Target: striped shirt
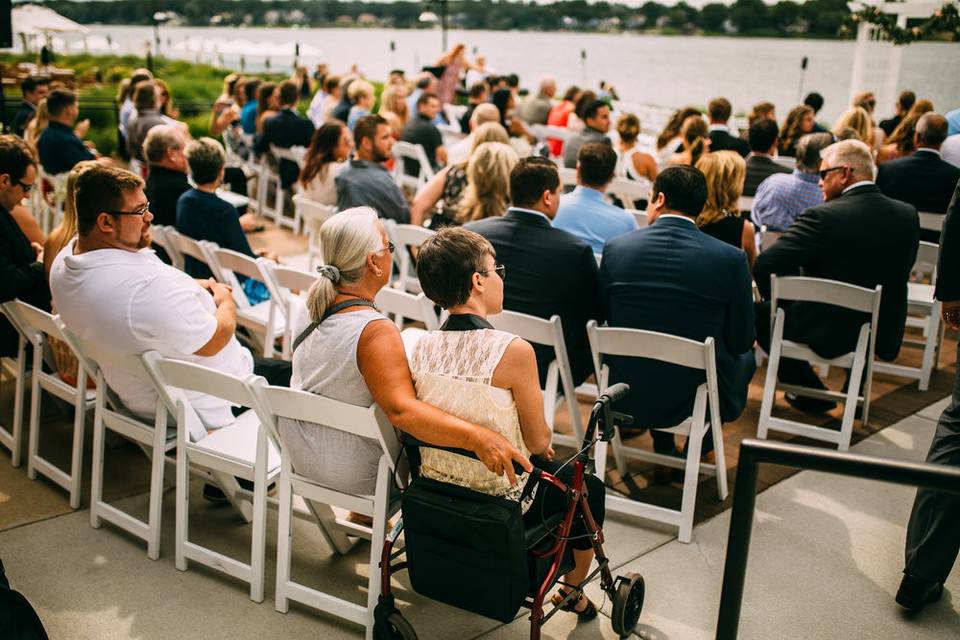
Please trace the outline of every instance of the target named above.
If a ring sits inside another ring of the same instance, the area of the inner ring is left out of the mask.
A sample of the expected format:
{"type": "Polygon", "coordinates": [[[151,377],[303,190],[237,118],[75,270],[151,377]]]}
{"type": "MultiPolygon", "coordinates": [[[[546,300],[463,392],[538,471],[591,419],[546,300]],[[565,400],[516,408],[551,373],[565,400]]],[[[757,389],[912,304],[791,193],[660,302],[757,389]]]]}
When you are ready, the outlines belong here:
{"type": "Polygon", "coordinates": [[[824,203],[824,195],[818,185],[819,178],[817,174],[805,173],[795,169],[791,174],[773,174],[761,182],[756,191],[751,214],[754,221],[773,231],[786,231],[803,211],[810,207],[824,203]]]}

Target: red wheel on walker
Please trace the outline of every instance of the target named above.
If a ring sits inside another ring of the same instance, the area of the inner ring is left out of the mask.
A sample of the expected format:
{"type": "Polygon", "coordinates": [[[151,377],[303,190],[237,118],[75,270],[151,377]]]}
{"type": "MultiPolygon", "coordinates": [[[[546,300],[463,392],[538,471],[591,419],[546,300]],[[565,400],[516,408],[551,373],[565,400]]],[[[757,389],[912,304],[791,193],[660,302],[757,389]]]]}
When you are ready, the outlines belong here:
{"type": "Polygon", "coordinates": [[[399,611],[393,611],[388,615],[385,625],[375,624],[374,637],[378,640],[417,640],[418,637],[414,629],[399,611]]]}
{"type": "Polygon", "coordinates": [[[645,585],[643,577],[636,573],[629,573],[624,576],[618,576],[616,590],[612,600],[612,609],[611,622],[613,630],[622,638],[627,638],[632,634],[641,614],[645,593],[645,585]]]}

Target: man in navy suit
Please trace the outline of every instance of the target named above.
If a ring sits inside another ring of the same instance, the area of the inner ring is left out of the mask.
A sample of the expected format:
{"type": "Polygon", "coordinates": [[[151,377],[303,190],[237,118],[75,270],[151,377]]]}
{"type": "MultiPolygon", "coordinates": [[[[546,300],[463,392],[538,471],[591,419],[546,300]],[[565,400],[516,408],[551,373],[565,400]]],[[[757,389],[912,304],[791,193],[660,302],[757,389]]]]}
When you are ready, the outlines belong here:
{"type": "MultiPolygon", "coordinates": [[[[708,198],[705,176],[691,165],[667,168],[655,180],[648,212],[651,225],[609,240],[605,245],[600,268],[600,294],[603,311],[610,326],[650,330],[700,341],[712,336],[715,344],[721,418],[724,423],[738,418],[746,403],[748,386],[756,367],[751,349],[754,342],[754,317],[750,273],[745,253],[700,231],[695,222],[708,198]]],[[[635,417],[634,427],[657,429],[675,426],[691,415],[697,388],[705,379],[703,372],[646,359],[611,358],[611,381],[629,383],[632,392],[617,408],[635,417]]],[[[671,454],[677,452],[672,434],[652,431],[656,452],[671,454]]],[[[703,443],[709,451],[710,439],[703,443]]]]}
{"type": "MultiPolygon", "coordinates": [[[[259,154],[268,152],[271,145],[287,149],[296,146],[309,147],[315,129],[312,122],[295,112],[299,98],[299,87],[292,81],[288,80],[281,83],[279,90],[280,112],[264,121],[263,134],[255,141],[255,151],[259,154]]],[[[295,162],[284,159],[279,162],[279,173],[282,187],[288,189],[295,183],[299,175],[299,167],[295,162]]]]}
{"type": "MultiPolygon", "coordinates": [[[[948,123],[942,115],[930,112],[923,115],[917,122],[915,136],[916,151],[910,156],[883,163],[879,167],[876,183],[884,195],[913,205],[920,212],[945,213],[960,179],[960,168],[941,159],[940,148],[947,137],[948,123]]],[[[939,232],[923,230],[921,234],[921,240],[939,242],[939,232]]]]}
{"type": "Polygon", "coordinates": [[[750,146],[748,142],[731,134],[728,124],[729,119],[732,114],[732,106],[726,98],[719,97],[710,101],[708,108],[710,139],[710,151],[733,150],[745,158],[750,152],[750,146]]]}

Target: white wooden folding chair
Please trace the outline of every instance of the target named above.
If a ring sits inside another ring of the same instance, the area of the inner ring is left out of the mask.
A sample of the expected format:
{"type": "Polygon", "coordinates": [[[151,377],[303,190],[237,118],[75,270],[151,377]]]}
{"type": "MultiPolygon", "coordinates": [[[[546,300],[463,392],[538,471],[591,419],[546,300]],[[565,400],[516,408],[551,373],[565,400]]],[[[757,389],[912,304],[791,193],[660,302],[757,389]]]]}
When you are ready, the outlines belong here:
{"type": "MultiPolygon", "coordinates": [[[[248,159],[243,159],[237,156],[241,161],[248,186],[248,193],[253,193],[254,197],[250,198],[248,205],[248,210],[262,216],[266,216],[263,206],[266,199],[266,194],[263,183],[265,178],[264,173],[264,163],[263,158],[257,158],[253,151],[254,138],[252,134],[236,133],[228,127],[223,133],[225,148],[230,149],[232,144],[239,144],[229,139],[238,134],[239,139],[248,151],[248,159]]],[[[230,156],[228,151],[228,160],[230,156]]]]}
{"type": "MultiPolygon", "coordinates": [[[[685,543],[691,542],[697,489],[700,474],[716,476],[719,501],[726,498],[728,490],[713,337],[701,342],[662,333],[635,329],[598,327],[592,319],[586,326],[601,394],[610,385],[609,368],[604,362],[604,356],[646,358],[704,371],[706,381],[698,386],[691,416],[676,426],[660,431],[687,436],[686,460],[675,457],[624,446],[618,432],[610,443],[620,475],[627,473],[626,459],[636,459],[685,470],[680,511],[640,502],[608,493],[605,506],[608,511],[650,519],[678,527],[678,541],[685,543]],[[715,465],[701,462],[702,440],[710,436],[717,461],[715,465]]],[[[604,478],[606,460],[606,443],[600,442],[596,451],[597,477],[604,478]]]]}
{"type": "Polygon", "coordinates": [[[632,208],[635,202],[649,199],[652,186],[650,180],[634,180],[622,177],[615,177],[611,182],[607,189],[607,193],[619,199],[625,208],[632,208]]]}
{"type": "Polygon", "coordinates": [[[307,317],[305,296],[318,277],[316,273],[308,272],[275,263],[260,257],[257,262],[264,281],[271,295],[270,304],[274,305],[283,319],[283,330],[281,358],[290,361],[292,353],[292,344],[297,335],[310,321],[307,317]]]}
{"type": "Polygon", "coordinates": [[[921,229],[931,231],[942,232],[944,222],[945,218],[945,214],[941,213],[922,212],[918,212],[919,220],[921,229]]]}
{"type": "Polygon", "coordinates": [[[784,232],[780,231],[774,231],[770,230],[764,225],[762,225],[760,230],[758,248],[761,252],[770,249],[780,238],[784,232]]]}
{"type": "Polygon", "coordinates": [[[175,228],[164,225],[151,225],[151,229],[152,241],[166,252],[171,261],[172,266],[180,270],[184,270],[184,261],[183,256],[174,244],[171,235],[171,230],[175,233],[175,228]]]}
{"type": "MultiPolygon", "coordinates": [[[[299,211],[295,206],[293,218],[285,216],[285,199],[289,189],[283,188],[278,177],[276,185],[275,198],[273,208],[277,215],[275,219],[277,225],[289,228],[295,233],[301,233],[301,220],[298,215],[299,211]]],[[[295,163],[298,167],[302,167],[306,151],[305,147],[297,147],[285,148],[270,144],[270,152],[279,165],[284,160],[295,163]]]]}
{"type": "Polygon", "coordinates": [[[422,290],[414,268],[414,259],[411,251],[437,232],[412,224],[397,224],[394,220],[383,220],[385,229],[390,239],[396,247],[395,259],[397,263],[399,274],[392,286],[411,293],[418,293],[422,290]]]}
{"type": "Polygon", "coordinates": [[[372,640],[373,614],[380,592],[381,574],[378,568],[389,518],[399,510],[399,499],[390,492],[395,477],[405,483],[406,470],[396,432],[377,405],[362,407],[339,402],[307,392],[274,386],[256,389],[261,420],[280,451],[281,462],[276,583],[276,610],[286,613],[291,599],[364,626],[367,640],[372,640]],[[383,451],[379,461],[375,492],[371,495],[354,495],[329,488],[300,474],[292,467],[290,455],[279,437],[278,421],[284,418],[312,422],[320,420],[325,426],[379,442],[383,451]],[[352,546],[346,532],[370,540],[370,548],[366,604],[358,604],[294,581],[291,577],[291,559],[293,500],[295,494],[305,499],[328,543],[338,553],[346,553],[352,546]],[[335,517],[330,507],[336,507],[373,517],[373,528],[362,527],[335,517]]]}
{"type": "Polygon", "coordinates": [[[876,333],[882,289],[879,284],[873,290],[845,283],[826,279],[802,277],[779,277],[771,274],[771,340],[768,365],[758,424],[757,438],[766,439],[768,431],[780,431],[836,444],[839,451],[848,451],[857,405],[862,407],[861,424],[866,425],[868,420],[876,333]],[[778,307],[778,301],[813,302],[861,312],[870,317],[861,327],[855,348],[849,353],[833,359],[824,359],[806,345],[783,338],[784,326],[787,311],[778,307]],[[777,389],[803,396],[842,402],[844,409],[840,431],[772,416],[777,389]],[[838,366],[850,370],[847,392],[843,393],[778,383],[777,374],[781,358],[792,358],[807,361],[814,365],[838,366]]]}
{"type": "Polygon", "coordinates": [[[398,328],[402,330],[405,320],[410,320],[422,322],[428,331],[439,329],[440,323],[439,317],[435,310],[434,305],[422,292],[416,295],[389,287],[383,287],[377,294],[374,301],[378,309],[385,315],[392,317],[398,328]]]}
{"type": "Polygon", "coordinates": [[[250,584],[250,599],[256,602],[263,602],[266,544],[267,487],[280,473],[279,453],[269,441],[265,430],[260,428],[259,414],[254,410],[244,412],[232,422],[197,440],[190,435],[205,430],[184,391],[190,391],[216,397],[242,407],[253,409],[256,402],[253,386],[265,386],[265,380],[252,374],[239,378],[199,365],[160,357],[157,352],[147,352],[142,358],[164,401],[174,405],[177,423],[176,486],[176,568],[184,572],[190,560],[218,570],[250,584]],[[251,553],[249,565],[189,540],[189,491],[190,471],[194,466],[221,477],[244,479],[253,483],[251,553]]]}
{"type": "Polygon", "coordinates": [[[537,138],[539,142],[547,143],[552,140],[561,141],[561,155],[551,155],[551,159],[562,165],[562,151],[563,147],[576,133],[564,127],[560,127],[552,125],[543,125],[535,124],[530,126],[531,131],[537,138]]]}
{"type": "Polygon", "coordinates": [[[237,209],[244,207],[249,209],[250,201],[250,197],[237,193],[235,193],[225,188],[218,188],[215,193],[218,197],[227,202],[237,209]]]}
{"type": "Polygon", "coordinates": [[[489,316],[488,320],[497,329],[519,336],[528,342],[552,348],[556,357],[548,366],[543,392],[544,402],[544,417],[553,432],[552,442],[579,449],[583,439],[583,427],[575,390],[576,386],[564,339],[561,317],[554,315],[548,320],[522,313],[505,310],[499,314],[489,316]],[[554,431],[556,408],[565,401],[570,417],[572,434],[559,434],[554,431]]]}
{"type": "Polygon", "coordinates": [[[295,193],[292,197],[295,209],[295,215],[301,222],[308,238],[308,267],[312,268],[319,261],[323,261],[322,248],[320,242],[320,228],[325,221],[337,213],[336,206],[323,204],[308,198],[301,193],[295,193]]]}
{"type": "Polygon", "coordinates": [[[30,203],[32,211],[42,231],[47,234],[60,223],[63,217],[66,193],[66,180],[68,172],[57,174],[49,174],[44,171],[42,166],[38,164],[38,186],[31,195],[30,203]],[[51,198],[47,199],[44,193],[44,183],[49,191],[51,198]]]}
{"type": "Polygon", "coordinates": [[[572,189],[577,186],[577,180],[576,169],[568,167],[558,166],[558,172],[561,184],[561,189],[565,191],[568,187],[572,189]]]}
{"type": "Polygon", "coordinates": [[[918,340],[907,335],[902,342],[904,346],[924,349],[920,368],[879,361],[875,362],[873,366],[875,372],[884,373],[917,379],[919,391],[927,391],[932,373],[937,367],[944,329],[941,319],[941,304],[934,296],[936,280],[936,272],[939,256],[939,245],[921,240],[914,268],[914,273],[929,274],[930,283],[909,281],[907,294],[908,310],[907,326],[920,327],[923,331],[923,338],[918,340]]]}
{"type": "Polygon", "coordinates": [[[638,227],[641,228],[648,226],[648,212],[629,208],[624,210],[633,216],[636,221],[638,227]]]}
{"type": "MultiPolygon", "coordinates": [[[[15,324],[22,336],[32,344],[33,353],[28,445],[27,472],[29,478],[34,481],[39,473],[68,491],[71,509],[79,509],[81,492],[84,431],[86,412],[95,405],[96,390],[87,389],[87,372],[83,366],[78,367],[76,386],[72,386],[63,381],[56,373],[47,373],[43,368],[45,348],[49,343],[49,338],[65,341],[58,318],[18,299],[4,304],[6,316],[16,318],[15,324]],[[74,406],[74,419],[69,472],[64,471],[40,455],[39,450],[41,422],[41,391],[45,391],[74,406]]],[[[52,351],[51,356],[48,360],[52,365],[52,351]]]]}
{"type": "Polygon", "coordinates": [[[237,316],[237,324],[251,333],[260,345],[263,357],[268,358],[273,357],[275,350],[275,341],[284,335],[284,326],[285,316],[276,312],[276,306],[267,300],[254,305],[249,302],[237,277],[238,275],[263,282],[263,275],[257,260],[241,253],[211,245],[209,249],[212,258],[216,263],[217,271],[222,279],[233,287],[234,299],[238,301],[237,316]]]}
{"type": "Polygon", "coordinates": [[[211,252],[218,245],[208,241],[194,239],[181,233],[172,227],[165,228],[165,234],[174,250],[183,259],[190,257],[196,260],[208,268],[215,279],[223,283],[224,279],[219,270],[217,262],[211,252]]]}
{"type": "Polygon", "coordinates": [[[792,170],[796,168],[797,161],[796,157],[790,156],[780,156],[778,155],[773,158],[776,163],[781,165],[787,168],[792,170]]]}
{"type": "Polygon", "coordinates": [[[434,176],[434,172],[424,149],[422,145],[399,141],[392,145],[392,154],[395,161],[393,171],[393,178],[398,187],[402,189],[406,187],[415,191],[428,182],[434,176]],[[418,175],[414,176],[405,174],[405,162],[416,161],[419,167],[418,175]]]}
{"type": "Polygon", "coordinates": [[[18,332],[18,343],[17,354],[15,358],[4,357],[0,363],[0,378],[5,371],[14,377],[14,401],[12,423],[9,427],[0,424],[0,444],[7,448],[11,453],[11,465],[16,468],[20,466],[22,454],[22,440],[24,401],[27,386],[27,361],[26,350],[27,340],[23,331],[21,331],[13,314],[8,312],[5,304],[0,306],[0,311],[18,332]]]}

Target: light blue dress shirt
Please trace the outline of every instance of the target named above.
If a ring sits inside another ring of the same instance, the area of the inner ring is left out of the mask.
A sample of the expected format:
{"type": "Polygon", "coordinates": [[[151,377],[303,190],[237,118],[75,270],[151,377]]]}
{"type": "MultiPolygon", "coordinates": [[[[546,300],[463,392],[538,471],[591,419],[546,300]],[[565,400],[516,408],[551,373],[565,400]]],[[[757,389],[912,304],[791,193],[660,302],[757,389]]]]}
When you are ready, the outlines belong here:
{"type": "Polygon", "coordinates": [[[588,243],[596,254],[602,254],[604,243],[611,238],[636,229],[637,225],[635,218],[627,212],[604,201],[602,192],[583,186],[577,186],[572,192],[561,196],[558,212],[553,221],[554,227],[567,231],[588,243]]]}

